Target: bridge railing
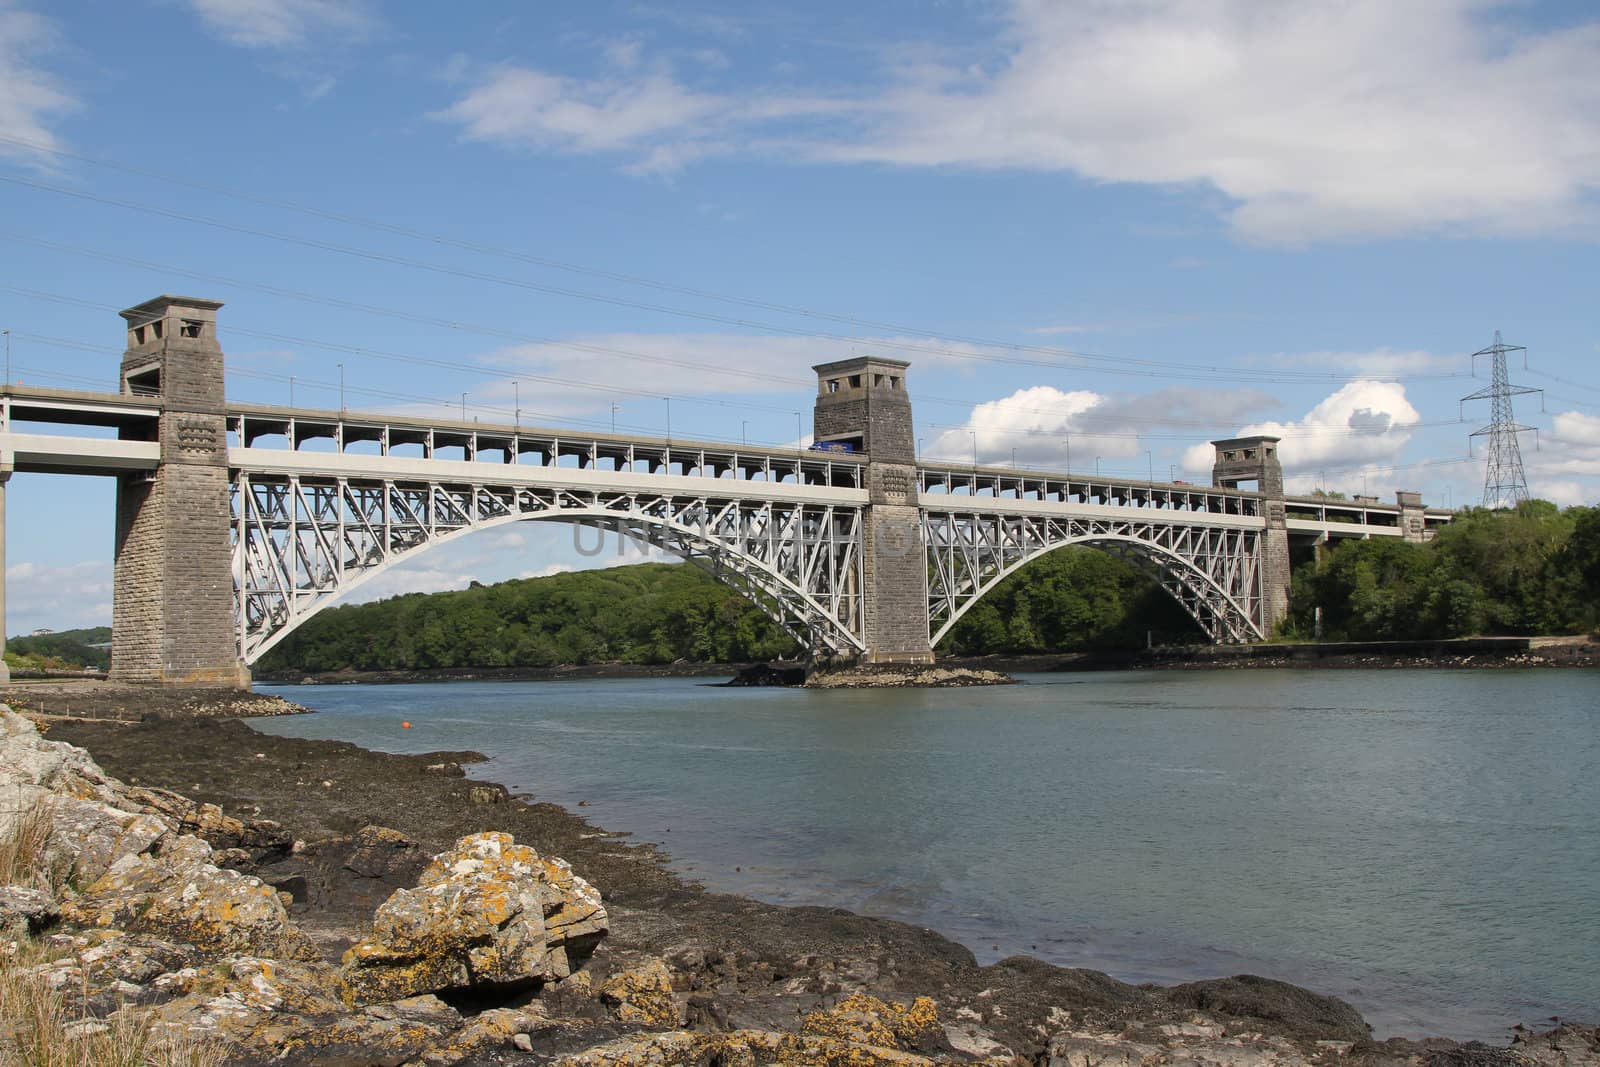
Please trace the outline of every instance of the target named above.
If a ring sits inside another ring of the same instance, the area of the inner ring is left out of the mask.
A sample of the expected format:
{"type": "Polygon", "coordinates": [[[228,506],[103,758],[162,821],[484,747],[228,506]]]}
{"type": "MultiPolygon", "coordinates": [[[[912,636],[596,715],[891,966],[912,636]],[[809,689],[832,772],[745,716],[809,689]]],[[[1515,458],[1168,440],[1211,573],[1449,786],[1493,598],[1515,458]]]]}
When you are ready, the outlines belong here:
{"type": "Polygon", "coordinates": [[[452,460],[490,464],[611,471],[859,489],[865,485],[866,456],[755,446],[477,423],[417,420],[271,407],[230,405],[228,412],[230,443],[240,447],[452,460]]]}
{"type": "MultiPolygon", "coordinates": [[[[1402,512],[1398,504],[1381,502],[1369,499],[1341,500],[1324,497],[1286,497],[1285,504],[1287,518],[1292,522],[1309,522],[1330,527],[1336,530],[1346,526],[1382,530],[1396,530],[1401,526],[1402,512]]],[[[1454,510],[1429,506],[1424,509],[1424,529],[1430,533],[1448,524],[1454,518],[1454,510]]]]}
{"type": "Polygon", "coordinates": [[[919,489],[923,494],[996,501],[1033,501],[1086,505],[1105,505],[1213,515],[1258,516],[1262,514],[1262,496],[1258,493],[1198,486],[1185,483],[1159,483],[1066,473],[1035,472],[1006,468],[923,463],[918,466],[919,489]]]}

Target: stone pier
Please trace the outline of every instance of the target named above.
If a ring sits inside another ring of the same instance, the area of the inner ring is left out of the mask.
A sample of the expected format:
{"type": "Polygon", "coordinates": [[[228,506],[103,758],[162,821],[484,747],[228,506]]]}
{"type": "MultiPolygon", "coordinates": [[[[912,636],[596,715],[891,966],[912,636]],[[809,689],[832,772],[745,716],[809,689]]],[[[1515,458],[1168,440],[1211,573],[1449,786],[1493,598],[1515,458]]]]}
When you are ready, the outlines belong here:
{"type": "Polygon", "coordinates": [[[820,387],[814,410],[814,440],[868,454],[866,473],[869,501],[864,511],[864,663],[928,664],[935,660],[929,636],[927,557],[922,541],[912,409],[906,382],[907,362],[877,357],[862,357],[814,366],[820,387]]]}
{"type": "Polygon", "coordinates": [[[1278,453],[1280,438],[1272,436],[1252,436],[1214,441],[1215,458],[1211,484],[1216,487],[1255,490],[1262,495],[1266,527],[1263,533],[1260,560],[1261,630],[1269,641],[1277,624],[1287,616],[1292,576],[1283,473],[1278,453]]]}
{"type": "Polygon", "coordinates": [[[250,673],[239,658],[230,543],[231,521],[224,399],[223,354],[216,336],[218,301],[163,295],[120,313],[127,323],[127,347],[121,366],[121,392],[161,398],[159,425],[160,465],[154,473],[125,473],[118,482],[115,550],[114,635],[110,675],[116,681],[170,685],[224,685],[248,688],[250,673]]]}

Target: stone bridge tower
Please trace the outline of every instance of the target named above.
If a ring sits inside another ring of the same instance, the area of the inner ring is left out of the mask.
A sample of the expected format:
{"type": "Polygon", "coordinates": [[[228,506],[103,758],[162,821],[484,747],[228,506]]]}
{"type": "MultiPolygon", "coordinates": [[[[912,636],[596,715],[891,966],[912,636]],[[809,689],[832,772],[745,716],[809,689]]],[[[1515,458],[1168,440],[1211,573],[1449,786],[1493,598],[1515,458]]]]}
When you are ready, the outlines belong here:
{"type": "Polygon", "coordinates": [[[928,592],[927,560],[921,533],[912,409],[906,382],[907,362],[879,357],[859,357],[815,366],[820,388],[814,409],[814,435],[816,442],[840,444],[868,455],[867,484],[869,499],[864,518],[865,663],[933,663],[927,616],[928,592]]]}
{"type": "Polygon", "coordinates": [[[118,681],[156,684],[249,686],[249,675],[238,655],[231,555],[230,491],[224,400],[223,354],[216,336],[218,301],[163,295],[121,312],[127,323],[127,346],[121,366],[121,392],[161,398],[159,422],[160,464],[154,474],[124,475],[118,485],[117,502],[111,677],[118,681]]]}
{"type": "Polygon", "coordinates": [[[1276,626],[1287,615],[1291,576],[1290,555],[1282,468],[1278,455],[1279,438],[1272,436],[1252,436],[1212,441],[1215,451],[1212,483],[1214,487],[1254,489],[1262,495],[1263,516],[1266,520],[1261,552],[1262,629],[1269,641],[1276,626]]]}

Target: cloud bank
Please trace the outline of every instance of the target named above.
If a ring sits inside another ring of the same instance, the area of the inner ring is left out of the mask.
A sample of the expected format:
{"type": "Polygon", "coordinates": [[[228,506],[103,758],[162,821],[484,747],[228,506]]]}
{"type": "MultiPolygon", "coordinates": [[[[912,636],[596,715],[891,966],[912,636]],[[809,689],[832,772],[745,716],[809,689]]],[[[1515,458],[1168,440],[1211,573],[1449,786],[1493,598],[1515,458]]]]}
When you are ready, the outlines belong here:
{"type": "Polygon", "coordinates": [[[637,47],[594,78],[559,76],[527,66],[501,64],[477,71],[463,95],[436,117],[458,125],[467,138],[544,151],[615,155],[628,170],[669,171],[705,157],[735,153],[804,161],[1061,172],[1096,181],[1190,187],[1220,193],[1227,222],[1245,240],[1274,244],[1423,233],[1529,234],[1596,227],[1600,180],[1600,21],[1537,30],[1515,20],[1522,5],[1474,0],[1311,0],[1289,5],[1243,0],[1010,0],[998,36],[947,62],[887,60],[859,87],[730,89],[705,70],[682,76],[664,61],[641,61],[637,47]]]}

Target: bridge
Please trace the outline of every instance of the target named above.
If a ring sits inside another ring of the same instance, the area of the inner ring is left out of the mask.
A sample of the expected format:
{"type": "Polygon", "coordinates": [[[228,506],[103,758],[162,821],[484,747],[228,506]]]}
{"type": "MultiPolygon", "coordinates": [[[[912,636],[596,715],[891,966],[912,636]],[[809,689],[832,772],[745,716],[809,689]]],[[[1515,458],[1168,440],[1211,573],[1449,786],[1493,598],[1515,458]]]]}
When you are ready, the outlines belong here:
{"type": "Polygon", "coordinates": [[[141,683],[249,685],[249,666],[316,612],[402,560],[477,531],[526,520],[578,524],[661,546],[740,590],[819,659],[931,663],[934,645],[992,588],[1027,562],[1067,544],[1100,545],[1141,561],[1216,643],[1265,639],[1286,612],[1291,548],[1358,536],[1425,540],[1452,515],[1402,491],[1394,504],[1286,496],[1274,436],[1218,440],[1211,487],[918,460],[905,362],[868,356],[819,365],[812,449],[780,448],[227,402],[215,301],[164,295],[122,312],[128,335],[117,394],[7,386],[0,393],[0,530],[4,519],[4,484],[14,470],[117,478],[112,678],[141,683]]]}

